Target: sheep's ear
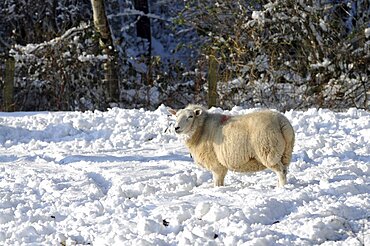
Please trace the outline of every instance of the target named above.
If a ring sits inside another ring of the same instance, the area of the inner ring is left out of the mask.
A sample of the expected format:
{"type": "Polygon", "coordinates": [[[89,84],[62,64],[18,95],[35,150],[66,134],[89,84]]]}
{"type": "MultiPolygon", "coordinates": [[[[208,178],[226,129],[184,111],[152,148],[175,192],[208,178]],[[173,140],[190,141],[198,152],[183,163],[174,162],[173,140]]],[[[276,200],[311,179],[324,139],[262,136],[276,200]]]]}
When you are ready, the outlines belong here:
{"type": "Polygon", "coordinates": [[[168,111],[170,114],[175,115],[176,115],[176,110],[169,108],[168,111]]]}
{"type": "Polygon", "coordinates": [[[195,109],[194,112],[195,116],[197,116],[201,115],[203,111],[201,110],[203,109],[195,109]]]}

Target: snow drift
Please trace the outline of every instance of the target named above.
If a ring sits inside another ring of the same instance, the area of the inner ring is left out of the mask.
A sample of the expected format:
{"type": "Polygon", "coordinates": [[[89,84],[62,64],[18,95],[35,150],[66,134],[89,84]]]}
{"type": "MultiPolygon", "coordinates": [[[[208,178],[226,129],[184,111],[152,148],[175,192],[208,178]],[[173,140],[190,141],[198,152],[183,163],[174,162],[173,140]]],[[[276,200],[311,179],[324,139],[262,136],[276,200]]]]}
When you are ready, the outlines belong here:
{"type": "MultiPolygon", "coordinates": [[[[211,173],[197,167],[172,129],[173,119],[168,116],[166,107],[162,106],[155,111],[112,109],[107,112],[70,112],[0,113],[0,245],[57,245],[61,243],[83,245],[313,245],[322,244],[328,245],[365,245],[370,243],[369,219],[370,215],[370,113],[362,110],[350,109],[345,112],[337,113],[327,110],[289,111],[284,114],[291,121],[296,133],[296,142],[288,176],[289,184],[283,189],[275,189],[274,173],[267,171],[242,175],[230,172],[226,179],[230,186],[213,188],[211,173]]],[[[231,115],[246,113],[252,110],[234,107],[231,111],[211,110],[231,115]]]]}

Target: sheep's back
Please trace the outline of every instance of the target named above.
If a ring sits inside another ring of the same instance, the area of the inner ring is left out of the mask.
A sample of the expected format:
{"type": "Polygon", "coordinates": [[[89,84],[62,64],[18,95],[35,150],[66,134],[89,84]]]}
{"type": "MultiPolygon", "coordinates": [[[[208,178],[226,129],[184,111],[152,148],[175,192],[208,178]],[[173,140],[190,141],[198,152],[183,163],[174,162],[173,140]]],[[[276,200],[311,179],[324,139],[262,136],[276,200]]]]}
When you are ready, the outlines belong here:
{"type": "Polygon", "coordinates": [[[244,172],[251,171],[257,171],[266,168],[262,163],[264,163],[268,160],[274,159],[278,160],[283,153],[285,144],[283,136],[281,132],[280,121],[281,114],[271,111],[260,111],[240,116],[236,116],[230,119],[227,123],[222,126],[215,136],[214,146],[216,154],[221,164],[232,170],[244,172]]]}

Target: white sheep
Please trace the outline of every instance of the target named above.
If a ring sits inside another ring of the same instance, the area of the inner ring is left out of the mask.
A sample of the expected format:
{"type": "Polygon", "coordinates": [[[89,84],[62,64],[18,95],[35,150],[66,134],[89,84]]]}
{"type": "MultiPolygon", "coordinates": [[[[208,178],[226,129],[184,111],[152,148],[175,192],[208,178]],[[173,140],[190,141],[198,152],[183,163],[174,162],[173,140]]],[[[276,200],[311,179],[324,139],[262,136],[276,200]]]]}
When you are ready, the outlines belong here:
{"type": "Polygon", "coordinates": [[[278,176],[278,186],[281,187],[286,184],[287,169],[290,163],[295,139],[294,131],[288,119],[283,115],[277,112],[265,110],[237,116],[230,116],[207,112],[207,109],[199,105],[189,105],[185,109],[177,110],[169,109],[170,114],[176,115],[175,132],[186,136],[186,145],[195,161],[199,165],[211,171],[213,175],[213,181],[215,186],[223,186],[225,177],[228,170],[239,172],[253,172],[263,170],[268,168],[274,171],[278,176]]]}

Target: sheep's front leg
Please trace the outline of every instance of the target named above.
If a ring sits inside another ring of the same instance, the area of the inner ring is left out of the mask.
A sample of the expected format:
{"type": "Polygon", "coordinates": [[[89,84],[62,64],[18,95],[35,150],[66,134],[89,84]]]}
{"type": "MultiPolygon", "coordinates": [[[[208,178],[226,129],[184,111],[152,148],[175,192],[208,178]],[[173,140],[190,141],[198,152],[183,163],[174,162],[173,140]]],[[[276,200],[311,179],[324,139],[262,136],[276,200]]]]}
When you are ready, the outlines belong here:
{"type": "Polygon", "coordinates": [[[221,166],[212,170],[214,186],[216,187],[219,186],[224,186],[224,179],[227,173],[227,168],[221,166]]]}
{"type": "Polygon", "coordinates": [[[283,163],[279,163],[270,168],[277,174],[278,178],[278,182],[277,187],[283,187],[287,182],[287,167],[282,164],[283,163]]]}
{"type": "Polygon", "coordinates": [[[277,187],[284,187],[282,186],[286,185],[287,181],[287,177],[286,176],[287,172],[286,168],[285,170],[277,172],[278,178],[278,182],[277,187]]]}

